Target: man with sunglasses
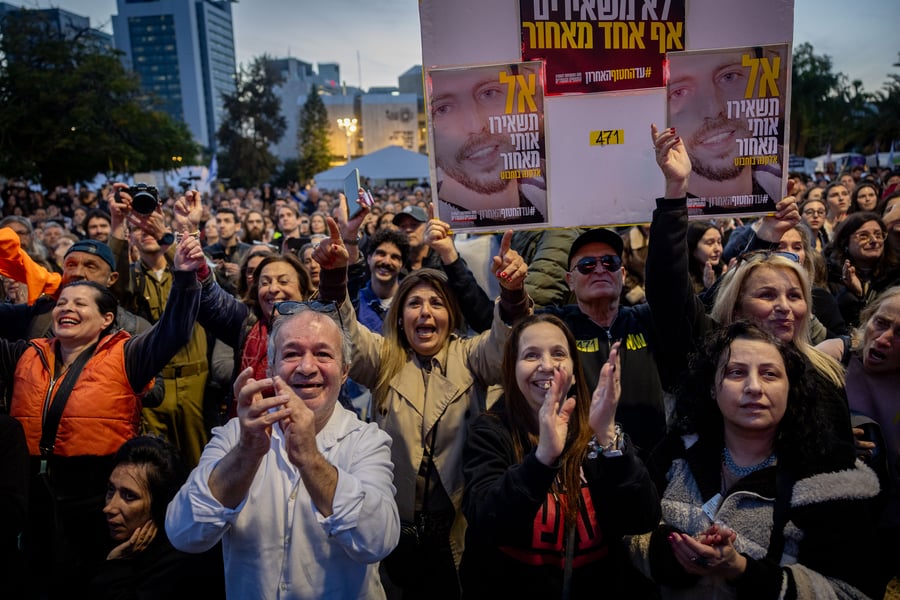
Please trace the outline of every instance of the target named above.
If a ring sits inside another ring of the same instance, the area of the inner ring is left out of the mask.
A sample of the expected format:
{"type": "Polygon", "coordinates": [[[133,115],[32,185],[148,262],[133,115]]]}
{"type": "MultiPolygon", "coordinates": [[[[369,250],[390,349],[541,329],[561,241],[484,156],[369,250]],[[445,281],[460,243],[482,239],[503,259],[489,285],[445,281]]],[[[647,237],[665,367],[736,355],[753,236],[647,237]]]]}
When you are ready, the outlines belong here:
{"type": "Polygon", "coordinates": [[[400,525],[394,494],[389,436],[373,423],[366,423],[338,404],[338,395],[349,371],[351,344],[334,304],[288,301],[275,304],[274,326],[268,340],[269,376],[256,381],[251,367],[240,373],[234,384],[238,417],[215,431],[196,468],[168,508],[165,529],[174,547],[189,552],[203,552],[222,540],[226,569],[226,590],[228,598],[385,598],[378,574],[378,563],[397,545],[400,525]]]}
{"type": "Polygon", "coordinates": [[[622,264],[623,239],[611,230],[599,228],[586,231],[575,240],[569,251],[566,281],[576,300],[576,304],[564,306],[550,306],[539,312],[548,312],[561,318],[569,327],[576,339],[589,389],[596,386],[601,368],[606,361],[612,344],[620,340],[622,395],[617,411],[617,419],[645,456],[664,436],[666,428],[666,414],[661,383],[652,351],[653,331],[649,308],[646,304],[625,307],[620,303],[626,272],[622,264]]]}

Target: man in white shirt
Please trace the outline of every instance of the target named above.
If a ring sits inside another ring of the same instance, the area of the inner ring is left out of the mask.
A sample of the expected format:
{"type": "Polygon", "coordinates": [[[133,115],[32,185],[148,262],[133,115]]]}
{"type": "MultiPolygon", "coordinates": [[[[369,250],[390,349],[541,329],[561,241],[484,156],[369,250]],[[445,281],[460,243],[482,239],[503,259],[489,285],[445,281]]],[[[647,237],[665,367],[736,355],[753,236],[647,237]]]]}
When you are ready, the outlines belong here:
{"type": "Polygon", "coordinates": [[[206,551],[221,539],[223,543],[227,596],[233,598],[384,598],[376,564],[394,549],[399,539],[399,520],[394,494],[389,436],[372,424],[363,423],[336,401],[349,369],[350,343],[344,331],[329,315],[293,301],[275,307],[284,316],[276,319],[268,344],[270,378],[255,380],[249,367],[234,382],[239,416],[217,430],[187,482],[169,506],[165,528],[173,546],[186,552],[206,551]]]}

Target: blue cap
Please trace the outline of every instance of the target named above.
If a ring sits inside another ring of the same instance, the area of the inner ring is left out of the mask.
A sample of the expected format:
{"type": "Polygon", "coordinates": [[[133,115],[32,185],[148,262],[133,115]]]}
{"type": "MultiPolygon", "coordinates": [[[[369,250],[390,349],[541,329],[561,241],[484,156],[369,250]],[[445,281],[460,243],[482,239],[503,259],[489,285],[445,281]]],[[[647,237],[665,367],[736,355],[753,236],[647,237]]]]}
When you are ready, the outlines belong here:
{"type": "Polygon", "coordinates": [[[112,271],[116,271],[115,259],[109,246],[101,241],[87,239],[81,240],[73,244],[67,251],[65,257],[74,252],[83,252],[95,255],[99,257],[109,265],[112,271]]]}

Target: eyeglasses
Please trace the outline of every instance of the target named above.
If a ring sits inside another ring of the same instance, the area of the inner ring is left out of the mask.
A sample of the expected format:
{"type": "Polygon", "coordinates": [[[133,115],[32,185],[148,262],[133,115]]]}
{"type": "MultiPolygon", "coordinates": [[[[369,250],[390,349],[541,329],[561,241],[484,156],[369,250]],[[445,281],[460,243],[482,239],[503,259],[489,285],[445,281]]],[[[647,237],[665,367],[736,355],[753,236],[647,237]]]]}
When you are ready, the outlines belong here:
{"type": "Polygon", "coordinates": [[[811,217],[818,216],[824,216],[827,212],[823,209],[816,210],[814,209],[808,209],[803,211],[803,215],[811,217]]]}
{"type": "Polygon", "coordinates": [[[800,258],[798,254],[786,251],[766,250],[755,250],[739,255],[737,261],[737,265],[750,261],[758,257],[762,260],[772,256],[778,256],[799,264],[800,262],[800,258]]]}
{"type": "Polygon", "coordinates": [[[585,257],[579,260],[574,266],[573,270],[578,270],[580,274],[588,275],[596,270],[598,263],[608,272],[616,272],[622,267],[622,259],[617,255],[606,255],[599,257],[585,257]]]}
{"type": "Polygon", "coordinates": [[[296,314],[306,310],[310,310],[327,315],[340,325],[342,331],[344,330],[344,326],[338,305],[335,301],[325,302],[321,302],[316,300],[306,301],[289,301],[276,302],[273,306],[272,317],[269,322],[274,322],[276,316],[287,316],[296,314]]]}
{"type": "Polygon", "coordinates": [[[872,240],[879,242],[884,241],[884,233],[879,230],[878,231],[870,232],[863,231],[854,233],[851,237],[852,237],[860,243],[865,244],[872,240]]]}

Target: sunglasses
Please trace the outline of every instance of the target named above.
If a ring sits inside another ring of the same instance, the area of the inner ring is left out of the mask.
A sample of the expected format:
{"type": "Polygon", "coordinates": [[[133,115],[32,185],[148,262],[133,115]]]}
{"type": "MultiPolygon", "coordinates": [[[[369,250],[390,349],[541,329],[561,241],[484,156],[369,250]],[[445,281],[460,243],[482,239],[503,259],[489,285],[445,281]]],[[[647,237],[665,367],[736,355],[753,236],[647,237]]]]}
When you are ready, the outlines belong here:
{"type": "Polygon", "coordinates": [[[751,260],[757,257],[764,259],[773,256],[779,256],[800,264],[800,258],[798,254],[784,251],[766,250],[754,250],[756,251],[747,252],[738,256],[737,265],[738,265],[751,260]]]}
{"type": "Polygon", "coordinates": [[[274,322],[275,318],[279,316],[287,316],[296,314],[306,310],[310,310],[327,315],[340,325],[342,331],[344,330],[344,326],[338,305],[335,301],[327,302],[322,302],[315,300],[309,301],[286,301],[276,302],[273,306],[272,318],[269,321],[274,322]]]}
{"type": "Polygon", "coordinates": [[[581,259],[574,265],[573,269],[584,275],[588,275],[596,270],[598,263],[608,272],[616,272],[622,267],[622,259],[617,255],[607,255],[599,257],[585,257],[581,259]]]}

